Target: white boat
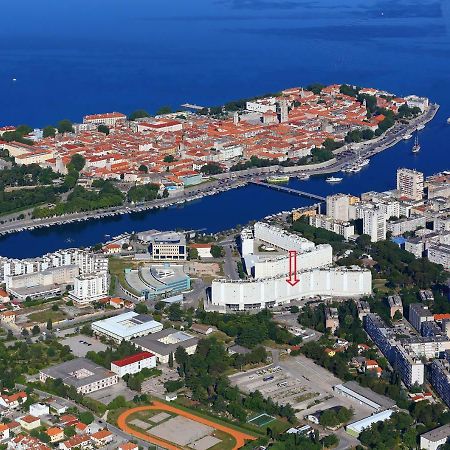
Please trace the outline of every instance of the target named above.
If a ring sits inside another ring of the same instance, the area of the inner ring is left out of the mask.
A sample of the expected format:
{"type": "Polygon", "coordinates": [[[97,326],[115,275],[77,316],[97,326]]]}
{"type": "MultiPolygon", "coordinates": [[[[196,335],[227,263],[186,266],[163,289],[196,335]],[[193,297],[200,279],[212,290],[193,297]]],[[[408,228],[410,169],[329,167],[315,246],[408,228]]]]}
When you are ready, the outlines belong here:
{"type": "Polygon", "coordinates": [[[305,181],[310,179],[310,175],[308,174],[299,174],[297,178],[302,181],[305,181]]]}
{"type": "Polygon", "coordinates": [[[423,130],[425,127],[425,125],[421,124],[419,126],[418,124],[417,130],[423,130]]]}
{"type": "Polygon", "coordinates": [[[418,136],[416,134],[415,141],[415,142],[412,148],[412,152],[414,153],[418,153],[419,152],[421,148],[420,144],[418,140],[418,136]]]}
{"type": "Polygon", "coordinates": [[[362,167],[363,167],[369,164],[370,163],[370,159],[363,159],[360,161],[358,161],[358,164],[362,167]]]}
{"type": "Polygon", "coordinates": [[[404,140],[408,140],[413,137],[412,136],[411,134],[405,134],[404,136],[403,134],[403,138],[404,140]]]}
{"type": "Polygon", "coordinates": [[[336,177],[331,176],[331,177],[326,178],[326,182],[331,183],[338,183],[342,181],[343,179],[344,178],[336,177]]]}
{"type": "Polygon", "coordinates": [[[450,116],[447,120],[447,124],[450,124],[450,116]]]}

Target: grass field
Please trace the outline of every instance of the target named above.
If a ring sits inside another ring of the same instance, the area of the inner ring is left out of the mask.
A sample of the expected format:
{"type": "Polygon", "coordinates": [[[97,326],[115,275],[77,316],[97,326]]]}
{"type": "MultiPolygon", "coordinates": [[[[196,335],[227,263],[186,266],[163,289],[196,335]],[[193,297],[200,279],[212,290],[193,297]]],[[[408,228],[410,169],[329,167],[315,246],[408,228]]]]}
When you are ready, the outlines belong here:
{"type": "Polygon", "coordinates": [[[46,323],[50,318],[52,322],[57,322],[62,320],[66,318],[66,316],[62,311],[58,310],[59,311],[54,311],[50,309],[46,310],[38,311],[30,314],[28,315],[28,319],[33,322],[40,323],[46,323]]]}

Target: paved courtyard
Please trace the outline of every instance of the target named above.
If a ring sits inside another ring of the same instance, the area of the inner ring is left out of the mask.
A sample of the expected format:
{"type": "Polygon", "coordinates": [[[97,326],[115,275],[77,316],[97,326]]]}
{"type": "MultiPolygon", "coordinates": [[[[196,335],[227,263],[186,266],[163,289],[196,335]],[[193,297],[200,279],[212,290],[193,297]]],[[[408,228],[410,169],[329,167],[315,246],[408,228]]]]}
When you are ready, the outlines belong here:
{"type": "Polygon", "coordinates": [[[61,342],[62,345],[67,345],[71,348],[74,355],[78,357],[85,357],[88,351],[92,351],[96,352],[105,351],[107,348],[107,346],[96,339],[88,336],[82,335],[75,336],[65,337],[61,342]]]}

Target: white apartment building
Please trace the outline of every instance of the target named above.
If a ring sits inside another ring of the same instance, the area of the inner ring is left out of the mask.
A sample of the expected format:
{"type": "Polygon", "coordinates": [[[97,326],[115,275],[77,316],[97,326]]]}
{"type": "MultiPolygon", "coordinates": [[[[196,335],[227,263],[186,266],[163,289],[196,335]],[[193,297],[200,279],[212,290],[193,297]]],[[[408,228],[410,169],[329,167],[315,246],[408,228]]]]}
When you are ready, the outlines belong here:
{"type": "Polygon", "coordinates": [[[100,272],[98,273],[86,274],[75,277],[74,282],[74,289],[68,295],[81,307],[86,306],[107,296],[108,292],[108,276],[107,272],[100,272]]]}
{"type": "Polygon", "coordinates": [[[437,264],[441,264],[446,270],[450,270],[450,245],[444,244],[434,244],[430,245],[427,251],[427,256],[430,261],[437,264]]]}
{"type": "Polygon", "coordinates": [[[376,242],[386,239],[386,217],[383,212],[376,207],[365,207],[362,209],[363,229],[363,233],[369,235],[372,242],[376,242]]]}
{"type": "Polygon", "coordinates": [[[129,356],[125,358],[111,362],[111,371],[117,374],[121,378],[125,375],[130,374],[134,374],[138,373],[145,368],[150,369],[156,367],[156,356],[149,352],[141,352],[134,355],[129,356]]]}
{"type": "Polygon", "coordinates": [[[309,250],[315,247],[314,243],[306,239],[286,231],[278,227],[262,222],[257,222],[254,226],[254,238],[259,240],[272,246],[274,246],[287,251],[295,250],[301,252],[309,250]]]}
{"type": "Polygon", "coordinates": [[[423,173],[412,169],[402,168],[397,170],[397,189],[400,197],[403,197],[412,200],[422,200],[424,193],[424,178],[423,173]]]}
{"type": "Polygon", "coordinates": [[[335,194],[326,197],[326,215],[332,218],[337,220],[347,222],[352,218],[349,215],[349,209],[350,205],[354,205],[359,199],[359,198],[346,194],[335,194]]]}
{"type": "Polygon", "coordinates": [[[420,228],[426,228],[426,218],[423,216],[412,216],[407,218],[395,220],[387,223],[387,231],[391,232],[392,236],[399,236],[407,232],[414,231],[420,228]]]}
{"type": "MultiPolygon", "coordinates": [[[[347,239],[355,234],[354,226],[350,222],[337,219],[323,215],[317,214],[309,217],[309,224],[314,227],[318,228],[322,228],[340,235],[347,239]]],[[[347,216],[348,214],[348,207],[347,209],[347,216]]]]}
{"type": "Polygon", "coordinates": [[[240,236],[241,240],[241,254],[244,258],[247,255],[253,254],[254,250],[254,234],[252,229],[248,228],[244,228],[241,232],[240,236]]]}

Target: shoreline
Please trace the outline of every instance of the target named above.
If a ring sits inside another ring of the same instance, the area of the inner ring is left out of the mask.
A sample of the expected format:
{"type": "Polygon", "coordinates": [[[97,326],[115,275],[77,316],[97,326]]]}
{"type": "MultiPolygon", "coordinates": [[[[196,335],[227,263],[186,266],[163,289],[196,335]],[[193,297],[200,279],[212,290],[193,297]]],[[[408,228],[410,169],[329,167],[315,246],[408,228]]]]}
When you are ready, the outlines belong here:
{"type": "Polygon", "coordinates": [[[91,220],[98,220],[103,218],[167,208],[179,204],[183,204],[209,196],[216,195],[229,190],[247,186],[249,182],[267,175],[278,173],[294,176],[306,173],[310,175],[325,175],[338,172],[357,158],[355,154],[350,157],[339,158],[342,152],[354,152],[359,151],[359,157],[369,158],[396,145],[403,140],[403,135],[414,133],[420,125],[424,126],[433,120],[439,110],[440,105],[432,104],[428,110],[407,124],[396,124],[381,136],[373,140],[358,144],[346,144],[335,152],[335,158],[323,163],[311,165],[284,167],[277,165],[260,168],[254,168],[241,171],[224,173],[214,177],[210,177],[211,181],[195,186],[179,195],[136,205],[128,205],[115,208],[75,213],[65,216],[60,216],[41,219],[28,219],[0,225],[0,237],[15,233],[79,222],[83,222],[91,220]]]}

